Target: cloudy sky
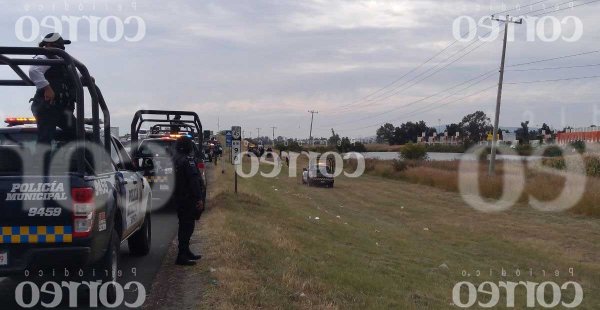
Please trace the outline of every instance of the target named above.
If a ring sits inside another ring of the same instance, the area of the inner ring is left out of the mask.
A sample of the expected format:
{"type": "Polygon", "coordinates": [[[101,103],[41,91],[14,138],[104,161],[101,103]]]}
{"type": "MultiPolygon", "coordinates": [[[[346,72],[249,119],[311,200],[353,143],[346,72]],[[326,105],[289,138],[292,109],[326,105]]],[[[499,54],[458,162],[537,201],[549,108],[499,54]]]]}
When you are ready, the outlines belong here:
{"type": "MultiPolygon", "coordinates": [[[[199,114],[205,127],[214,130],[241,124],[246,134],[271,134],[270,126],[277,126],[276,135],[307,138],[310,124],[309,110],[316,110],[314,136],[329,136],[332,127],[343,135],[352,137],[371,136],[380,124],[388,121],[397,125],[408,120],[424,120],[431,125],[457,122],[467,113],[482,109],[492,118],[496,97],[497,72],[483,75],[499,68],[503,36],[489,42],[480,41],[455,42],[454,32],[464,33],[468,28],[465,17],[459,30],[453,26],[460,16],[469,16],[476,20],[521,4],[522,8],[508,13],[520,15],[537,15],[545,12],[563,22],[556,30],[566,37],[543,43],[543,37],[552,37],[551,20],[541,26],[532,18],[514,28],[515,38],[508,43],[507,66],[563,56],[600,50],[600,1],[556,12],[555,5],[566,0],[531,1],[440,1],[418,0],[377,1],[305,0],[238,1],[78,0],[0,1],[0,46],[35,46],[42,35],[51,31],[54,17],[66,20],[59,24],[64,37],[76,41],[67,50],[87,65],[103,91],[113,115],[112,122],[126,132],[134,112],[141,108],[194,110],[199,114]],[[135,42],[125,40],[138,34],[140,18],[145,26],[142,39],[135,42]],[[577,22],[581,20],[581,37],[571,43],[577,22]],[[116,31],[115,24],[125,22],[122,37],[116,31]],[[89,22],[95,19],[99,20],[96,31],[89,22]]],[[[518,126],[521,121],[528,120],[535,126],[545,122],[554,127],[600,125],[599,79],[590,79],[524,84],[507,84],[504,89],[501,126],[518,126]]],[[[506,72],[506,83],[600,76],[600,60],[600,52],[514,67],[506,72]]],[[[28,101],[33,89],[3,87],[0,116],[30,114],[28,101]]],[[[1,68],[0,77],[12,76],[5,68],[1,68]]],[[[573,1],[573,6],[595,0],[573,1]]],[[[480,27],[479,35],[488,31],[480,27]]]]}

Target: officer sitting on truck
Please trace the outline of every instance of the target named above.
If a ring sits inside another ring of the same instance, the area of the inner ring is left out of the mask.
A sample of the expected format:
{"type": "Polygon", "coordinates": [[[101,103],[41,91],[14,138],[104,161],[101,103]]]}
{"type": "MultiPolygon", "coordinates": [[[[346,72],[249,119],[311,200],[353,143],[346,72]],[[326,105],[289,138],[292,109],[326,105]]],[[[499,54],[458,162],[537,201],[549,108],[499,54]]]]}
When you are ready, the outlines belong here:
{"type": "Polygon", "coordinates": [[[195,265],[195,261],[200,259],[202,255],[196,255],[190,251],[189,242],[195,228],[195,221],[199,219],[204,207],[202,197],[203,195],[202,191],[203,185],[201,182],[200,174],[195,161],[191,156],[193,149],[193,142],[190,138],[183,136],[178,139],[176,145],[176,155],[174,158],[175,174],[176,178],[175,182],[174,201],[177,206],[177,211],[179,222],[178,236],[179,248],[176,264],[188,266],[195,265]]]}
{"type": "MultiPolygon", "coordinates": [[[[39,65],[30,67],[29,76],[35,85],[37,90],[34,97],[29,101],[32,102],[31,109],[36,119],[38,130],[38,143],[50,144],[54,140],[57,126],[63,130],[66,140],[74,140],[76,135],[75,126],[76,120],[74,114],[76,94],[76,87],[69,74],[67,66],[62,65],[58,66],[50,66],[39,65]]],[[[65,49],[65,45],[71,44],[71,40],[65,40],[57,33],[50,33],[39,43],[39,47],[65,49]]],[[[35,59],[49,59],[44,55],[37,55],[35,59]]]]}

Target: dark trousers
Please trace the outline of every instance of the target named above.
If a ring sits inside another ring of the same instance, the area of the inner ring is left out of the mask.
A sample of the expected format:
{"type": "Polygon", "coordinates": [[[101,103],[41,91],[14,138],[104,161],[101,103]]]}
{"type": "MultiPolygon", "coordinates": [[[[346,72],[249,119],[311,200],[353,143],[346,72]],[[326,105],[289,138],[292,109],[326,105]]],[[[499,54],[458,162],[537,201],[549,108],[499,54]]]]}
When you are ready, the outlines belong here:
{"type": "Polygon", "coordinates": [[[179,211],[178,214],[179,223],[178,232],[178,242],[179,255],[186,254],[189,250],[190,240],[195,228],[195,218],[188,213],[190,212],[183,212],[179,211]]]}
{"type": "Polygon", "coordinates": [[[44,101],[43,95],[37,94],[34,98],[31,107],[32,112],[36,119],[38,130],[38,143],[50,144],[55,139],[56,131],[56,127],[61,128],[64,133],[64,137],[66,141],[73,141],[76,137],[76,119],[73,113],[74,111],[68,108],[65,108],[63,104],[55,103],[55,105],[51,105],[44,101]]]}

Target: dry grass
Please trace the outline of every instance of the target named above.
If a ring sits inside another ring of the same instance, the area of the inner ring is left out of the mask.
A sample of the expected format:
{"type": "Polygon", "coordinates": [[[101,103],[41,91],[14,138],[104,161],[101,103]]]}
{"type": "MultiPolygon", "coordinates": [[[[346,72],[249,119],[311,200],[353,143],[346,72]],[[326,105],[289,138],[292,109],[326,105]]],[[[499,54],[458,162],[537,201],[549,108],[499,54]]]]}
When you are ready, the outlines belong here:
{"type": "MultiPolygon", "coordinates": [[[[544,270],[575,268],[575,277],[559,277],[558,282],[574,280],[582,284],[586,293],[582,309],[594,309],[599,302],[600,265],[599,222],[586,218],[577,218],[567,214],[541,213],[521,204],[509,211],[492,215],[478,212],[466,206],[459,195],[433,188],[370,175],[355,179],[337,178],[334,190],[302,186],[297,178],[288,178],[285,167],[278,179],[261,178],[240,179],[238,195],[232,193],[232,171],[229,165],[225,174],[217,174],[212,183],[211,203],[204,216],[201,231],[204,257],[199,267],[201,274],[207,278],[201,308],[210,309],[452,309],[451,291],[455,283],[466,280],[461,274],[462,270],[533,269],[536,275],[517,280],[541,282],[548,280],[539,273],[544,270]],[[449,269],[440,268],[445,263],[449,269]]],[[[457,163],[435,164],[409,168],[403,177],[433,183],[434,187],[456,186],[451,166],[457,163]]],[[[371,162],[369,174],[390,172],[383,163],[371,162]]],[[[497,275],[469,279],[477,284],[488,280],[496,282],[505,280],[497,275]]],[[[520,291],[516,295],[517,308],[523,308],[524,292],[520,291]]],[[[483,168],[472,166],[473,172],[483,168]]],[[[493,182],[492,189],[499,185],[493,182]]]]}
{"type": "MultiPolygon", "coordinates": [[[[365,166],[366,173],[383,177],[406,181],[417,184],[430,186],[453,192],[459,192],[459,169],[460,161],[406,161],[406,170],[399,171],[395,169],[393,161],[385,161],[374,159],[367,159],[365,166]]],[[[478,162],[474,161],[463,165],[463,173],[469,174],[471,178],[479,178],[479,191],[483,197],[497,199],[501,197],[504,188],[503,177],[512,177],[523,171],[513,163],[509,162],[497,164],[495,177],[488,177],[488,167],[487,162],[478,162]]],[[[562,190],[568,191],[572,189],[565,188],[565,178],[557,175],[540,172],[538,170],[525,167],[526,185],[525,189],[518,201],[527,204],[530,196],[542,201],[550,201],[558,197],[562,190]]],[[[584,185],[579,183],[571,186],[585,186],[583,197],[570,209],[573,213],[596,217],[600,217],[600,178],[588,176],[584,185]]],[[[586,170],[588,174],[596,169],[588,164],[586,170]]],[[[349,168],[353,170],[357,164],[350,162],[349,168]]],[[[586,158],[586,162],[596,162],[586,158]]]]}

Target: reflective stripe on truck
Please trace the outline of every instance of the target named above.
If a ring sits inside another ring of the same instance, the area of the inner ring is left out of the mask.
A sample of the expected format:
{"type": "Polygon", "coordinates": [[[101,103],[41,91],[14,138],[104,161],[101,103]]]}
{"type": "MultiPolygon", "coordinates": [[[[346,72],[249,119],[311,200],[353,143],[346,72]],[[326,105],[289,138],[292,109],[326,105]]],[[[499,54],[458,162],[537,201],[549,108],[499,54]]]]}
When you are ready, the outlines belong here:
{"type": "Polygon", "coordinates": [[[0,244],[14,244],[37,243],[72,243],[72,226],[10,226],[8,227],[1,227],[0,232],[0,244]]]}

